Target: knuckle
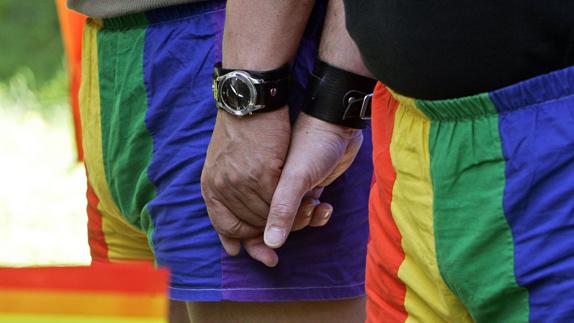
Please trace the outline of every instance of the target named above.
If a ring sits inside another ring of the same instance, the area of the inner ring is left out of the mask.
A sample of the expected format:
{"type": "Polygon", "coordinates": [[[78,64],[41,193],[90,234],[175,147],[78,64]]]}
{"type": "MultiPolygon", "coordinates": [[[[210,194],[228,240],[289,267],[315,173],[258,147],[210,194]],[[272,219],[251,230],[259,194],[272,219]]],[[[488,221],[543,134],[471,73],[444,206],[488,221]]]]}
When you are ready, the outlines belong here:
{"type": "Polygon", "coordinates": [[[226,186],[225,180],[224,180],[223,176],[216,176],[213,178],[213,182],[212,184],[215,189],[220,190],[225,188],[226,186]]]}
{"type": "Polygon", "coordinates": [[[281,176],[289,183],[294,183],[298,191],[306,191],[310,190],[313,186],[314,182],[318,180],[318,176],[314,176],[311,171],[304,169],[296,168],[298,169],[293,169],[289,171],[284,172],[281,176]]]}
{"type": "Polygon", "coordinates": [[[221,221],[216,217],[212,217],[210,216],[211,223],[216,232],[219,233],[224,236],[228,236],[226,232],[226,228],[225,227],[221,225],[221,221]]]}
{"type": "Polygon", "coordinates": [[[300,170],[301,169],[289,169],[291,170],[285,171],[282,175],[282,180],[283,178],[286,180],[291,183],[300,181],[306,177],[306,176],[305,172],[300,170]]]}
{"type": "Polygon", "coordinates": [[[253,167],[246,173],[245,180],[248,186],[252,189],[260,190],[268,185],[273,185],[273,191],[281,175],[281,170],[273,167],[261,166],[263,167],[253,167]]]}
{"type": "Polygon", "coordinates": [[[206,200],[210,198],[211,188],[208,182],[202,180],[201,183],[200,188],[201,186],[201,192],[204,199],[206,200]]]}
{"type": "Polygon", "coordinates": [[[303,201],[301,206],[300,207],[300,212],[301,216],[307,218],[311,218],[311,217],[316,206],[312,199],[307,199],[303,201]]]}
{"type": "Polygon", "coordinates": [[[236,186],[239,185],[243,184],[244,181],[243,178],[242,174],[241,174],[237,172],[232,172],[226,175],[227,179],[226,182],[230,185],[236,186]]]}
{"type": "Polygon", "coordinates": [[[252,225],[258,228],[264,228],[267,221],[266,220],[266,219],[259,217],[255,217],[252,222],[253,222],[252,225]]]}
{"type": "Polygon", "coordinates": [[[211,168],[207,165],[207,162],[206,162],[203,167],[201,173],[201,181],[205,181],[209,179],[212,174],[211,168]]]}
{"type": "Polygon", "coordinates": [[[270,209],[270,213],[274,215],[277,218],[284,221],[290,220],[293,215],[293,211],[291,207],[289,205],[285,204],[274,204],[276,205],[272,205],[270,209]]]}
{"type": "Polygon", "coordinates": [[[200,181],[201,186],[202,190],[208,190],[211,183],[212,177],[206,170],[203,170],[201,174],[200,181]]]}
{"type": "Polygon", "coordinates": [[[218,214],[216,210],[212,207],[211,203],[206,203],[207,213],[213,227],[214,227],[218,233],[221,227],[221,218],[216,214],[218,214]]]}
{"type": "Polygon", "coordinates": [[[241,223],[238,221],[233,221],[227,225],[219,227],[219,230],[216,229],[221,235],[232,238],[239,237],[241,232],[241,223]]]}
{"type": "Polygon", "coordinates": [[[276,173],[280,174],[284,164],[284,160],[279,158],[272,158],[267,161],[266,162],[267,167],[271,173],[275,174],[276,173]]]}
{"type": "Polygon", "coordinates": [[[235,229],[231,227],[220,226],[216,226],[216,231],[220,234],[226,237],[234,237],[236,233],[235,229]]]}
{"type": "Polygon", "coordinates": [[[249,173],[246,179],[246,183],[247,183],[249,187],[253,188],[257,188],[259,186],[260,182],[261,175],[256,172],[253,172],[249,173]]]}

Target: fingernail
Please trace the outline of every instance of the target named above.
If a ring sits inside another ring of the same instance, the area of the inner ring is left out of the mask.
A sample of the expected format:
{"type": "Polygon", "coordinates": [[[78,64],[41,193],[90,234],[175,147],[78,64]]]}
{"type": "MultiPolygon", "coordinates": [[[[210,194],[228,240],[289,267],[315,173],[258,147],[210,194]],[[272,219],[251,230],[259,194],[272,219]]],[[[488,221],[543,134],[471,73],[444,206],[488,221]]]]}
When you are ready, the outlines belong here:
{"type": "Polygon", "coordinates": [[[305,217],[307,218],[311,218],[313,213],[313,209],[311,208],[306,211],[305,212],[305,217]]]}
{"type": "Polygon", "coordinates": [[[326,210],[325,212],[324,210],[322,217],[324,220],[329,219],[329,218],[331,215],[332,211],[330,210],[326,210]]]}
{"type": "Polygon", "coordinates": [[[305,216],[309,218],[311,218],[315,209],[315,207],[319,205],[320,203],[320,201],[316,199],[312,199],[314,200],[311,200],[312,207],[311,208],[310,206],[306,212],[305,216]]]}
{"type": "Polygon", "coordinates": [[[286,237],[285,230],[279,227],[274,226],[270,226],[266,231],[264,237],[264,243],[270,247],[276,247],[282,244],[286,237]]]}

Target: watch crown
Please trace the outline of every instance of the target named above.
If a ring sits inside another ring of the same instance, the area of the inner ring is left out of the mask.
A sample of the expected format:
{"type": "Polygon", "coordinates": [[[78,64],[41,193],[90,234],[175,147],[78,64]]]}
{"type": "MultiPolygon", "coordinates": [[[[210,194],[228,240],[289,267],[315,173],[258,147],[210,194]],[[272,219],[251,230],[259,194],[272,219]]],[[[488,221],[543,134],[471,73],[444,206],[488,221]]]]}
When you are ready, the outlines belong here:
{"type": "Polygon", "coordinates": [[[217,83],[215,79],[212,83],[212,93],[215,100],[218,100],[218,94],[217,83]]]}

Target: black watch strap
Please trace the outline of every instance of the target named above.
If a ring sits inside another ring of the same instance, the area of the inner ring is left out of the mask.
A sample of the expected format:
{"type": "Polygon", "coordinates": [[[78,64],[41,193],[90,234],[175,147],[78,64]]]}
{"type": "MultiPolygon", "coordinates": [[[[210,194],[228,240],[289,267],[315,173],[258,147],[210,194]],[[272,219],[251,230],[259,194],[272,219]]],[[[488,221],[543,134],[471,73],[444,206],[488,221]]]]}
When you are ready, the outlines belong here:
{"type": "Polygon", "coordinates": [[[372,91],[376,83],[374,79],[352,73],[318,60],[314,71],[310,76],[307,93],[302,111],[310,115],[328,122],[352,128],[360,129],[368,127],[371,113],[371,104],[372,91]]]}
{"type": "Polygon", "coordinates": [[[260,94],[257,98],[256,105],[265,105],[265,108],[260,110],[255,111],[266,112],[273,111],[286,105],[288,100],[288,78],[283,78],[278,80],[269,82],[266,82],[259,84],[254,85],[260,94]]]}

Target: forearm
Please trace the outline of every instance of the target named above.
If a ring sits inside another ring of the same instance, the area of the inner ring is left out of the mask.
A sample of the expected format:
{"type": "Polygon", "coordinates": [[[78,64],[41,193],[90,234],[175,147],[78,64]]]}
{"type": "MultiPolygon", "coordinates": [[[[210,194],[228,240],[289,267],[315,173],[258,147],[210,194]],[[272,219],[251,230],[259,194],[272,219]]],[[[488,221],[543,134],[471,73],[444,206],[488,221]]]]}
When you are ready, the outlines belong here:
{"type": "Polygon", "coordinates": [[[315,0],[228,0],[226,8],[226,18],[223,42],[223,67],[228,68],[237,68],[251,70],[270,70],[292,61],[295,55],[315,0]]]}
{"type": "Polygon", "coordinates": [[[360,53],[355,43],[350,36],[346,29],[345,22],[345,13],[343,0],[330,0],[327,10],[324,27],[322,34],[319,51],[319,58],[329,64],[354,73],[369,77],[373,77],[363,63],[360,53]]]}
{"type": "MultiPolygon", "coordinates": [[[[348,84],[356,85],[353,80],[360,79],[360,83],[370,87],[371,81],[364,77],[354,75],[351,81],[327,79],[321,69],[324,64],[320,64],[311,77],[306,103],[293,128],[288,155],[270,205],[270,210],[264,235],[265,244],[273,249],[282,246],[292,228],[296,212],[305,194],[311,190],[329,185],[350,166],[361,146],[362,140],[362,131],[341,122],[345,113],[327,113],[330,109],[341,110],[341,104],[349,101],[344,99],[349,91],[345,91],[348,84]],[[339,82],[338,86],[328,83],[333,81],[339,82]]],[[[330,0],[320,46],[320,60],[344,70],[344,75],[350,72],[367,76],[371,75],[363,64],[359,51],[347,32],[345,26],[344,10],[342,0],[330,0]]],[[[324,210],[322,226],[326,223],[331,215],[332,210],[324,210]]]]}

